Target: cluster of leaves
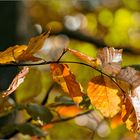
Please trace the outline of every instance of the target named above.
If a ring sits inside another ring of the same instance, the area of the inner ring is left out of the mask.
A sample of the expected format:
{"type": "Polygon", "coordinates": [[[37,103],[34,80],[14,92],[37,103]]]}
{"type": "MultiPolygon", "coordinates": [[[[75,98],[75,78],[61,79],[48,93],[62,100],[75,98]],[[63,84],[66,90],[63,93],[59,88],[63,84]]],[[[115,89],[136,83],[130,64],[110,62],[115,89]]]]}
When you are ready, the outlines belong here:
{"type": "MultiPolygon", "coordinates": [[[[28,45],[18,45],[9,48],[3,52],[0,52],[0,66],[23,66],[20,72],[16,76],[13,80],[8,89],[1,94],[1,98],[4,99],[16,90],[17,87],[23,82],[25,77],[29,71],[29,66],[50,64],[50,69],[52,74],[53,80],[60,84],[65,93],[73,100],[72,105],[80,105],[78,110],[75,106],[70,107],[76,111],[72,114],[84,113],[89,110],[91,106],[97,110],[99,110],[104,117],[108,118],[112,118],[116,116],[120,118],[126,125],[128,129],[134,132],[139,132],[140,128],[140,122],[139,118],[140,112],[139,108],[140,106],[139,94],[140,78],[140,72],[131,67],[121,68],[122,56],[122,50],[111,48],[106,47],[98,51],[96,59],[74,50],[67,48],[65,49],[60,57],[57,61],[46,61],[33,55],[42,48],[44,42],[49,35],[45,33],[39,36],[35,37],[30,40],[28,45]],[[83,93],[83,89],[80,83],[77,82],[75,75],[71,72],[69,66],[65,63],[75,63],[87,66],[100,73],[100,75],[93,77],[88,83],[87,93],[83,93]],[[66,52],[70,52],[81,60],[86,63],[81,62],[61,61],[61,58],[66,52]],[[34,63],[23,63],[28,61],[36,62],[34,63]],[[87,97],[90,100],[87,103],[87,97]]],[[[36,120],[40,120],[44,123],[53,123],[58,121],[54,119],[51,109],[37,104],[30,103],[23,105],[19,106],[19,109],[25,109],[32,118],[30,119],[36,120]]],[[[29,123],[20,124],[15,125],[15,129],[25,133],[30,129],[31,135],[45,136],[40,129],[29,123]],[[23,128],[29,128],[26,130],[23,128]]],[[[63,109],[58,109],[58,113],[62,115],[65,111],[61,110],[67,110],[64,105],[63,109]]],[[[64,119],[60,119],[60,121],[64,119]]]]}

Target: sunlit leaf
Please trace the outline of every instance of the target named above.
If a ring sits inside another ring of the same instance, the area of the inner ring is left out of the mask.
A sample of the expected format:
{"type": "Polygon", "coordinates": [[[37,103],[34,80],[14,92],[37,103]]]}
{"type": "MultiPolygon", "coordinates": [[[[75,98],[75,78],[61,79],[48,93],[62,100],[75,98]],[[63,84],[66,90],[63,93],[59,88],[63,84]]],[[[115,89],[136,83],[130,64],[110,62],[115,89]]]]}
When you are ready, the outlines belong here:
{"type": "Polygon", "coordinates": [[[17,46],[10,47],[4,51],[2,52],[0,52],[0,64],[3,64],[17,61],[17,59],[27,48],[27,46],[25,45],[15,45],[17,46]]]}
{"type": "Polygon", "coordinates": [[[81,96],[84,94],[81,92],[81,88],[79,84],[76,80],[74,75],[71,72],[68,66],[69,65],[63,64],[51,64],[50,67],[51,65],[51,69],[53,76],[54,81],[55,81],[59,84],[60,84],[63,90],[69,94],[72,98],[78,100],[76,101],[80,102],[82,98],[81,96]]]}
{"type": "Polygon", "coordinates": [[[36,104],[30,103],[31,104],[27,104],[25,108],[30,115],[31,115],[33,119],[38,120],[38,119],[46,123],[50,122],[53,116],[52,115],[49,109],[46,107],[36,104]]]}
{"type": "Polygon", "coordinates": [[[22,68],[22,69],[16,76],[13,80],[9,87],[2,95],[2,97],[5,97],[9,95],[16,90],[19,85],[23,82],[25,77],[29,71],[29,68],[25,66],[25,67],[22,68]]]}
{"type": "Polygon", "coordinates": [[[16,129],[22,133],[25,134],[27,134],[31,136],[38,136],[43,137],[41,136],[46,136],[46,134],[38,127],[29,123],[25,123],[17,125],[16,124],[16,129]]]}
{"type": "Polygon", "coordinates": [[[78,51],[71,49],[67,48],[67,50],[77,57],[83,61],[84,61],[91,65],[91,66],[95,66],[98,65],[97,60],[96,59],[82,53],[78,51]]]}
{"type": "Polygon", "coordinates": [[[88,90],[87,88],[88,95],[90,99],[92,104],[99,110],[100,110],[102,114],[106,117],[112,117],[117,114],[120,110],[119,103],[120,105],[120,99],[118,95],[119,94],[119,90],[117,86],[113,83],[111,79],[105,76],[96,76],[98,77],[94,77],[88,84],[88,90]]]}
{"type": "Polygon", "coordinates": [[[74,105],[70,105],[72,106],[61,106],[57,107],[57,112],[61,115],[59,116],[66,117],[71,117],[76,115],[82,112],[82,109],[81,109],[74,105]]]}
{"type": "Polygon", "coordinates": [[[121,69],[122,55],[122,49],[118,50],[119,49],[109,48],[106,47],[102,49],[99,49],[97,55],[97,59],[99,59],[100,63],[101,66],[100,66],[103,71],[108,74],[115,75],[119,73],[121,69]]]}
{"type": "Polygon", "coordinates": [[[43,47],[43,45],[49,34],[49,31],[47,34],[46,32],[38,36],[31,38],[28,44],[28,48],[17,58],[19,61],[35,61],[42,60],[40,58],[33,56],[33,55],[43,47]]]}
{"type": "Polygon", "coordinates": [[[127,128],[132,131],[134,132],[139,131],[140,127],[139,112],[139,108],[138,108],[140,104],[136,102],[135,103],[133,99],[131,100],[131,97],[130,99],[126,98],[124,101],[123,105],[122,106],[122,119],[125,123],[127,128]],[[133,100],[133,103],[131,102],[133,100]],[[133,106],[134,104],[134,108],[133,106]]]}

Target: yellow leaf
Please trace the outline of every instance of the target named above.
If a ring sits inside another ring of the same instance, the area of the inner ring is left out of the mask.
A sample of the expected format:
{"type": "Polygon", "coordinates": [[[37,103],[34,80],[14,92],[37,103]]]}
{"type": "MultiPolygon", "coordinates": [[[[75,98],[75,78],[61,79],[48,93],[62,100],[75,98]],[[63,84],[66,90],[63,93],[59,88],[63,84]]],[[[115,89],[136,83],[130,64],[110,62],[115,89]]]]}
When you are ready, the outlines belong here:
{"type": "Polygon", "coordinates": [[[119,103],[120,105],[120,97],[118,95],[119,91],[120,91],[117,86],[113,83],[111,79],[105,76],[96,76],[98,77],[94,77],[88,84],[88,87],[87,92],[92,104],[104,115],[102,116],[108,117],[112,117],[116,115],[120,110],[119,103]]]}
{"type": "Polygon", "coordinates": [[[0,63],[3,64],[13,62],[15,62],[18,56],[19,57],[27,48],[27,46],[25,45],[19,45],[21,46],[17,45],[16,46],[10,47],[4,51],[2,52],[0,52],[0,63]]]}
{"type": "Polygon", "coordinates": [[[83,93],[81,91],[80,85],[79,84],[76,80],[74,75],[73,75],[68,67],[68,65],[64,64],[53,64],[49,65],[51,66],[51,73],[52,71],[54,81],[55,81],[59,84],[60,84],[63,90],[67,93],[73,98],[81,97],[80,98],[81,100],[78,99],[78,101],[79,103],[82,99],[81,95],[82,97],[83,93]]]}
{"type": "Polygon", "coordinates": [[[92,66],[97,66],[98,64],[97,60],[96,59],[86,55],[78,51],[71,49],[67,48],[67,50],[80,59],[86,62],[92,66]]]}
{"type": "Polygon", "coordinates": [[[42,60],[40,58],[33,56],[33,55],[43,47],[43,45],[49,34],[49,31],[47,34],[46,32],[38,36],[31,38],[31,39],[28,44],[28,48],[17,58],[19,61],[37,61],[42,60]]]}

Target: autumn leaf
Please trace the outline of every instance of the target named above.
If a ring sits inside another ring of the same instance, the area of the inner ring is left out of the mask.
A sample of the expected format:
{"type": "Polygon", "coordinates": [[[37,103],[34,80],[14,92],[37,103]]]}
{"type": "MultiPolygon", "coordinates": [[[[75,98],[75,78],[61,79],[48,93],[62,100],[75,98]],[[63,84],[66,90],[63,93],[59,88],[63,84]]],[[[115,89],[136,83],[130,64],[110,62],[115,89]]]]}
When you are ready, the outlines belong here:
{"type": "Polygon", "coordinates": [[[10,47],[4,51],[2,52],[0,52],[0,64],[4,64],[12,62],[15,62],[18,57],[27,49],[27,46],[25,45],[15,45],[17,46],[10,47]]]}
{"type": "Polygon", "coordinates": [[[120,110],[119,103],[120,105],[120,97],[118,95],[120,91],[117,86],[113,83],[111,79],[105,76],[96,76],[98,77],[94,77],[88,84],[88,87],[87,92],[93,106],[94,106],[104,115],[102,116],[108,117],[112,117],[116,115],[120,110]]]}
{"type": "Polygon", "coordinates": [[[122,108],[122,118],[125,123],[126,123],[126,127],[130,130],[134,132],[140,132],[140,72],[135,70],[134,68],[128,67],[126,68],[121,70],[120,72],[117,76],[117,78],[122,80],[130,84],[129,91],[127,91],[127,95],[124,101],[122,108]]]}
{"type": "Polygon", "coordinates": [[[56,108],[57,112],[61,115],[59,116],[67,117],[71,117],[76,115],[82,112],[83,110],[82,109],[77,107],[78,106],[72,105],[70,106],[60,106],[56,108]]]}
{"type": "Polygon", "coordinates": [[[38,61],[42,59],[34,56],[33,55],[42,48],[44,43],[48,36],[50,32],[46,33],[46,32],[38,36],[31,38],[31,40],[29,41],[27,49],[17,58],[19,61],[38,61]]]}
{"type": "Polygon", "coordinates": [[[97,57],[98,61],[100,61],[100,67],[103,71],[104,72],[111,75],[115,75],[119,73],[121,69],[122,55],[122,49],[118,50],[119,49],[110,48],[104,47],[106,48],[100,49],[98,50],[97,57]]]}
{"type": "Polygon", "coordinates": [[[118,79],[128,82],[133,88],[139,87],[140,83],[140,72],[135,70],[134,68],[128,67],[126,68],[121,70],[119,74],[117,76],[118,79]]]}
{"type": "Polygon", "coordinates": [[[113,129],[119,126],[120,125],[124,124],[123,123],[121,116],[121,114],[119,112],[118,114],[114,116],[111,120],[111,128],[113,128],[113,129]]]}
{"type": "Polygon", "coordinates": [[[17,62],[32,61],[37,61],[41,60],[41,58],[35,57],[34,54],[42,48],[45,41],[49,34],[50,33],[44,33],[40,35],[32,38],[31,39],[28,44],[29,45],[16,45],[12,47],[10,47],[4,51],[2,52],[0,52],[0,64],[4,64],[12,62],[17,62]]]}
{"type": "Polygon", "coordinates": [[[22,69],[16,76],[13,80],[8,89],[4,92],[3,91],[2,97],[5,97],[9,95],[16,90],[19,85],[23,82],[25,77],[29,71],[29,68],[25,66],[25,67],[22,68],[22,69]]]}
{"type": "Polygon", "coordinates": [[[65,49],[67,50],[71,53],[77,57],[81,60],[86,62],[92,66],[97,66],[98,64],[97,59],[93,58],[82,53],[78,51],[68,48],[65,49]]]}
{"type": "Polygon", "coordinates": [[[135,102],[133,98],[132,99],[130,98],[125,98],[124,102],[122,106],[122,119],[124,123],[125,121],[126,126],[130,131],[134,132],[138,131],[136,132],[140,132],[139,130],[140,128],[139,110],[140,104],[136,102],[135,102]]]}
{"type": "Polygon", "coordinates": [[[78,101],[79,102],[81,101],[82,97],[80,97],[84,94],[81,91],[80,85],[79,84],[76,80],[74,75],[71,72],[68,66],[69,65],[63,64],[51,64],[50,67],[51,67],[51,71],[53,76],[54,81],[55,81],[59,84],[60,84],[62,88],[64,91],[65,92],[69,94],[73,99],[78,101]]]}

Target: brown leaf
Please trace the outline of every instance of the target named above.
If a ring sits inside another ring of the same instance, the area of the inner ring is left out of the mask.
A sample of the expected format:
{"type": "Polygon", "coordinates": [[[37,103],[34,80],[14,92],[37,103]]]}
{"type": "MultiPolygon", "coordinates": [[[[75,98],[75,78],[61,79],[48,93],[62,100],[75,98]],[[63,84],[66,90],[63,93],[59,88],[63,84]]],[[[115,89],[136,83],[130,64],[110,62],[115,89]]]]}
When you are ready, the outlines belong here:
{"type": "Polygon", "coordinates": [[[69,65],[63,64],[52,64],[50,65],[51,67],[51,73],[52,71],[54,81],[55,81],[59,84],[61,85],[62,89],[66,92],[73,98],[80,97],[80,101],[81,100],[81,96],[84,94],[81,92],[81,90],[79,83],[76,80],[74,75],[71,72],[68,66],[69,65]]]}
{"type": "Polygon", "coordinates": [[[19,85],[23,82],[25,77],[29,71],[29,68],[25,66],[24,68],[23,66],[23,68],[16,76],[13,80],[9,87],[2,95],[2,97],[5,97],[9,95],[16,90],[19,85]]]}
{"type": "Polygon", "coordinates": [[[119,103],[120,105],[120,96],[119,98],[118,94],[120,91],[117,86],[113,83],[111,79],[105,76],[96,76],[98,77],[94,77],[88,84],[88,87],[87,92],[92,104],[106,117],[112,117],[116,115],[120,110],[119,103]]]}
{"type": "Polygon", "coordinates": [[[121,70],[119,74],[118,73],[117,78],[127,82],[134,88],[135,88],[140,85],[140,72],[135,70],[134,68],[128,67],[126,68],[121,70]]]}
{"type": "Polygon", "coordinates": [[[127,128],[133,132],[140,132],[139,129],[140,131],[140,108],[139,110],[140,106],[140,103],[137,102],[137,99],[133,99],[133,96],[131,99],[131,97],[129,98],[125,98],[124,102],[122,106],[122,119],[125,123],[127,128]]]}
{"type": "Polygon", "coordinates": [[[28,48],[17,58],[19,61],[37,61],[42,60],[40,58],[33,56],[33,55],[43,47],[43,45],[49,34],[49,31],[47,34],[46,32],[38,36],[36,36],[32,38],[31,39],[28,44],[28,48]]]}
{"type": "Polygon", "coordinates": [[[17,45],[16,46],[10,47],[4,51],[2,52],[0,52],[0,64],[4,64],[12,62],[15,62],[18,56],[19,57],[27,48],[27,46],[25,45],[19,45],[21,46],[17,45]]]}
{"type": "Polygon", "coordinates": [[[80,59],[86,62],[92,66],[94,66],[98,65],[97,60],[96,59],[86,55],[78,51],[71,49],[67,48],[66,50],[67,50],[80,59]]]}
{"type": "Polygon", "coordinates": [[[100,64],[102,66],[100,66],[103,71],[104,72],[111,75],[115,75],[120,72],[121,68],[122,56],[122,49],[118,50],[119,49],[109,48],[105,47],[105,48],[98,50],[97,57],[98,60],[99,58],[100,64]]]}

